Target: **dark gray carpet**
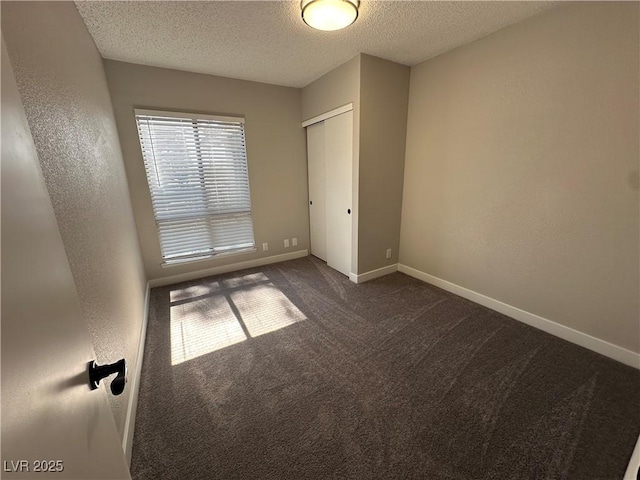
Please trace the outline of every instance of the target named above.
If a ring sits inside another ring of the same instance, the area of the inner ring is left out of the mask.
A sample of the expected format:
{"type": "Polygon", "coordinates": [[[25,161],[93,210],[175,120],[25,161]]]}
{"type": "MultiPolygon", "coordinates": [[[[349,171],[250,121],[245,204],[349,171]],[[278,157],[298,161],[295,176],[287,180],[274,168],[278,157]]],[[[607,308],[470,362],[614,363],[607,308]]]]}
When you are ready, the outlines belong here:
{"type": "Polygon", "coordinates": [[[640,372],[542,332],[449,293],[398,273],[357,286],[313,257],[153,290],[133,450],[132,473],[134,479],[536,479],[621,479],[640,431],[640,372]]]}

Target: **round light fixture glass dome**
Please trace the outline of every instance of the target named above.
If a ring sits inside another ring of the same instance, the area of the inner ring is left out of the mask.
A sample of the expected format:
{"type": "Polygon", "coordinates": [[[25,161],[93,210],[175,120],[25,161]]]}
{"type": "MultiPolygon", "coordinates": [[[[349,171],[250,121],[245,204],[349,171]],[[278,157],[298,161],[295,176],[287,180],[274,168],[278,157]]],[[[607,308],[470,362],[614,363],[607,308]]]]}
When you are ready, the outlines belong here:
{"type": "Polygon", "coordinates": [[[358,12],[359,0],[302,0],[301,4],[302,10],[302,19],[308,25],[316,29],[327,31],[332,31],[344,28],[352,24],[358,18],[358,12]]]}

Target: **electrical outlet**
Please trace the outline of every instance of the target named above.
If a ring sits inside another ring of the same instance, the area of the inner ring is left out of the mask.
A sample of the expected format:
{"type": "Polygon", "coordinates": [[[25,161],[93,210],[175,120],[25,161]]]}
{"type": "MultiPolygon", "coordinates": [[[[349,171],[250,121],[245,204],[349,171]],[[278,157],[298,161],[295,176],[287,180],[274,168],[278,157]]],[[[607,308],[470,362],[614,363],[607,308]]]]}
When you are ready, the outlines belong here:
{"type": "Polygon", "coordinates": [[[291,243],[293,247],[294,245],[294,247],[298,245],[297,237],[293,237],[295,238],[292,238],[291,243]]]}
{"type": "Polygon", "coordinates": [[[289,239],[284,239],[284,247],[287,248],[289,247],[289,239]]]}
{"type": "Polygon", "coordinates": [[[264,251],[268,251],[268,242],[264,242],[262,245],[263,252],[264,251]]]}
{"type": "Polygon", "coordinates": [[[391,249],[387,249],[386,254],[386,259],[390,259],[392,256],[392,251],[391,249]]]}

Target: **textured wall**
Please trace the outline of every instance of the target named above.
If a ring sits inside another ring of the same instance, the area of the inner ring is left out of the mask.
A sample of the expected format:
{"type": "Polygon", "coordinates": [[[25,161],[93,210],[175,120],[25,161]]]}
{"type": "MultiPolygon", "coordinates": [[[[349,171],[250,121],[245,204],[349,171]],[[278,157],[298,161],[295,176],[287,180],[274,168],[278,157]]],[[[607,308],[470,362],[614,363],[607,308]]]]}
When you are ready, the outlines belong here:
{"type": "Polygon", "coordinates": [[[300,123],[301,93],[298,89],[112,61],[104,61],[114,107],[146,271],[150,279],[190,273],[209,268],[305,249],[309,247],[309,226],[307,206],[307,176],[304,131],[300,123]],[[231,256],[162,268],[160,249],[148,186],[134,116],[134,107],[168,110],[246,116],[245,130],[255,238],[258,248],[257,252],[231,256]],[[297,237],[299,246],[284,248],[283,239],[297,237]],[[269,242],[269,250],[264,253],[260,247],[263,242],[269,242]]]}
{"type": "Polygon", "coordinates": [[[337,67],[303,88],[302,93],[302,120],[306,120],[353,102],[353,126],[354,130],[353,147],[352,193],[353,197],[352,210],[352,259],[351,272],[358,273],[358,235],[359,209],[358,205],[359,185],[360,119],[360,81],[361,55],[357,55],[347,62],[337,67]]]}
{"type": "Polygon", "coordinates": [[[639,5],[635,3],[586,3],[570,4],[508,28],[413,68],[411,74],[400,255],[401,263],[636,352],[640,351],[639,292],[639,198],[638,189],[639,145],[639,5]]]}
{"type": "MultiPolygon", "coordinates": [[[[73,2],[2,2],[2,29],[41,164],[44,176],[81,303],[99,362],[111,362],[123,357],[128,360],[130,371],[134,371],[141,326],[146,283],[113,113],[101,59],[73,2]]],[[[116,423],[122,436],[130,388],[119,397],[109,396],[116,423]]]]}
{"type": "Polygon", "coordinates": [[[398,262],[403,184],[410,71],[409,67],[364,54],[361,57],[359,190],[359,222],[358,273],[368,272],[398,262]],[[386,260],[386,252],[388,248],[392,248],[392,257],[386,260]]]}

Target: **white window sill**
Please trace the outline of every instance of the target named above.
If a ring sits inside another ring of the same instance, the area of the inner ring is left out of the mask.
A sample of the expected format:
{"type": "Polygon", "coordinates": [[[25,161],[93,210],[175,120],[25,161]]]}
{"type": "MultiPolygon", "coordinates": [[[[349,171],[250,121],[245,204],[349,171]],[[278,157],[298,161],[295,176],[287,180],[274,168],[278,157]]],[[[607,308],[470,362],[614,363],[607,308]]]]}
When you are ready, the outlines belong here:
{"type": "Polygon", "coordinates": [[[163,268],[169,268],[183,265],[187,264],[203,262],[209,261],[220,258],[224,258],[236,256],[244,255],[257,252],[257,247],[253,247],[240,250],[236,250],[226,253],[221,253],[213,254],[201,257],[197,257],[189,259],[179,260],[179,259],[162,263],[159,265],[163,268]]]}

